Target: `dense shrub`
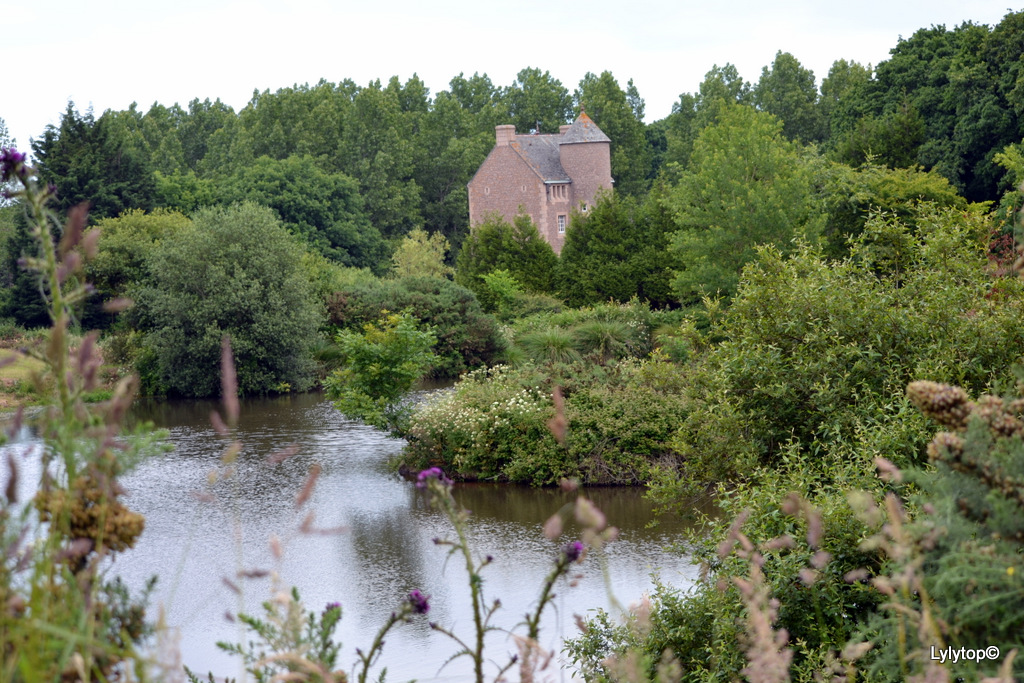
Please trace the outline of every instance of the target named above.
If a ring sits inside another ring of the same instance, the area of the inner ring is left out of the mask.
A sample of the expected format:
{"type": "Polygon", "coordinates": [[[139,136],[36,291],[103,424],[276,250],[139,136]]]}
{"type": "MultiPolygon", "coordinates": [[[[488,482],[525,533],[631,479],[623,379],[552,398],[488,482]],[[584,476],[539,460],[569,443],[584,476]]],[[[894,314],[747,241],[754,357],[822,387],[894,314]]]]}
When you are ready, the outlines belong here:
{"type": "Polygon", "coordinates": [[[431,278],[403,278],[395,280],[386,280],[349,287],[335,294],[329,302],[329,322],[339,328],[360,331],[363,325],[378,320],[382,310],[410,312],[422,325],[433,328],[437,340],[434,350],[436,360],[427,373],[435,377],[455,377],[469,369],[496,362],[502,354],[504,344],[495,319],[484,313],[472,292],[447,280],[431,278]]]}
{"type": "Polygon", "coordinates": [[[239,390],[246,394],[309,388],[312,368],[309,355],[320,321],[315,296],[301,266],[302,248],[268,209],[249,203],[226,208],[207,208],[194,215],[193,226],[174,240],[162,242],[151,257],[149,282],[138,293],[140,327],[147,332],[144,357],[154,364],[156,378],[169,393],[198,397],[216,395],[220,390],[218,371],[222,336],[230,335],[235,356],[239,390]]]}
{"type": "Polygon", "coordinates": [[[506,270],[530,293],[549,293],[553,291],[558,258],[548,243],[542,239],[536,227],[527,215],[519,215],[510,224],[499,216],[491,216],[483,223],[475,227],[464,241],[456,261],[455,281],[477,293],[484,291],[483,277],[495,270],[506,270]]]}
{"type": "Polygon", "coordinates": [[[860,549],[860,544],[874,530],[857,519],[845,495],[846,488],[879,488],[870,463],[848,461],[830,463],[835,482],[825,483],[816,473],[821,463],[810,464],[808,457],[794,454],[780,469],[758,471],[757,483],[719,488],[717,497],[722,522],[710,522],[690,539],[689,549],[702,565],[702,576],[688,592],[662,583],[654,590],[649,624],[622,623],[600,612],[581,636],[568,643],[567,651],[591,681],[616,681],[606,661],[610,655],[640,654],[651,675],[666,652],[680,665],[682,683],[694,683],[712,680],[744,680],[742,670],[749,664],[744,650],[751,642],[744,623],[750,612],[734,579],[750,581],[751,552],[755,549],[763,556],[763,578],[769,595],[779,601],[775,629],[785,629],[795,651],[789,680],[811,680],[827,668],[833,650],[857,635],[860,622],[874,611],[883,598],[866,580],[880,570],[882,554],[860,549]],[[740,532],[750,544],[730,552],[740,532]],[[865,571],[864,580],[847,580],[848,572],[865,571]]]}
{"type": "Polygon", "coordinates": [[[905,400],[902,388],[914,378],[957,383],[976,391],[986,388],[992,373],[1002,373],[1024,353],[1024,334],[1019,325],[1024,299],[1024,288],[1019,280],[993,278],[987,269],[984,218],[972,214],[924,211],[917,216],[917,234],[892,217],[876,216],[869,221],[848,260],[828,263],[816,250],[805,246],[787,260],[773,249],[762,249],[759,260],[747,268],[736,299],[707,333],[725,340],[715,346],[694,332],[696,361],[687,374],[695,407],[680,430],[676,449],[681,455],[678,471],[669,472],[658,488],[670,500],[689,482],[708,482],[736,476],[758,463],[776,466],[793,444],[800,453],[850,453],[862,451],[890,458],[902,465],[921,461],[928,436],[927,424],[905,400]]]}
{"type": "Polygon", "coordinates": [[[608,302],[576,309],[548,309],[516,320],[508,330],[516,346],[525,356],[537,362],[571,360],[576,357],[583,357],[598,363],[605,363],[614,358],[644,358],[655,348],[654,331],[667,324],[678,324],[683,315],[676,311],[655,311],[635,298],[625,303],[608,302]],[[558,358],[559,354],[573,358],[558,358]],[[559,353],[559,346],[564,353],[559,353]]]}
{"type": "Polygon", "coordinates": [[[675,228],[668,213],[654,199],[642,204],[632,199],[624,199],[611,193],[599,197],[595,205],[586,213],[575,213],[558,264],[558,291],[573,307],[613,300],[625,302],[636,296],[655,305],[675,304],[676,299],[671,290],[673,259],[668,253],[669,235],[675,228]]]}
{"type": "Polygon", "coordinates": [[[415,321],[410,315],[393,313],[382,317],[377,323],[368,323],[361,334],[346,330],[340,331],[335,339],[341,355],[341,366],[330,375],[324,383],[329,397],[335,401],[335,406],[345,415],[362,420],[381,429],[402,430],[409,408],[400,401],[435,358],[430,351],[436,340],[431,331],[418,329],[415,321]]]}
{"type": "Polygon", "coordinates": [[[685,411],[681,385],[673,366],[659,360],[622,362],[604,367],[587,363],[543,369],[528,364],[517,369],[501,366],[466,374],[453,390],[421,406],[413,416],[404,460],[410,467],[441,466],[452,475],[468,479],[491,479],[551,485],[565,476],[594,484],[635,484],[646,480],[653,465],[669,455],[669,442],[685,411]],[[563,386],[568,430],[564,445],[557,442],[547,424],[554,415],[551,390],[555,384],[563,386]]]}
{"type": "MultiPolygon", "coordinates": [[[[878,612],[862,629],[862,638],[875,643],[866,661],[875,680],[901,680],[903,673],[926,674],[932,646],[974,649],[999,648],[1000,656],[990,661],[946,662],[950,679],[969,681],[994,680],[1006,658],[1020,646],[1020,634],[1024,628],[1024,595],[1018,573],[1024,541],[1024,400],[986,395],[974,401],[959,387],[920,381],[908,385],[907,395],[922,412],[943,428],[927,447],[931,467],[906,472],[910,484],[898,492],[911,501],[911,515],[890,502],[883,510],[866,508],[862,514],[888,522],[871,542],[884,550],[889,561],[879,586],[890,588],[889,600],[899,608],[878,612]],[[921,622],[921,628],[907,628],[913,622],[921,622]]],[[[1022,680],[1024,667],[1018,658],[1012,665],[1012,680],[1022,680]]],[[[1020,381],[1014,393],[1019,396],[1024,387],[1020,381]]]]}

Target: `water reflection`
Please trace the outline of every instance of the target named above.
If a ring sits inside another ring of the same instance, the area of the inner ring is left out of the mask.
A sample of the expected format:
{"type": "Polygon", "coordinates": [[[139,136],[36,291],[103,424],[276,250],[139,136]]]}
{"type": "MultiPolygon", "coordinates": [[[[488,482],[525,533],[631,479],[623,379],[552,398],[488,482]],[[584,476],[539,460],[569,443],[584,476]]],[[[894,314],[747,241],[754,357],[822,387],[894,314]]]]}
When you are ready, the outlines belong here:
{"type": "MultiPolygon", "coordinates": [[[[387,461],[401,450],[402,442],[341,416],[317,394],[244,401],[236,436],[244,445],[229,477],[220,459],[227,442],[208,425],[214,402],[148,402],[138,405],[133,417],[168,429],[175,450],[145,462],[124,479],[130,506],[146,516],[147,525],[137,547],[117,560],[114,570],[136,588],[154,573],[160,576],[155,600],[165,606],[168,624],[180,628],[183,660],[194,671],[239,676],[239,664],[216,649],[216,640],[240,641],[239,624],[227,621],[224,613],[242,610],[255,614],[270,596],[271,579],[239,580],[239,570],[273,569],[284,587],[297,585],[306,604],[315,610],[330,602],[341,602],[344,615],[336,635],[344,643],[342,666],[351,670],[355,647],[367,647],[375,631],[411,589],[432,595],[430,617],[468,638],[472,624],[465,570],[456,558],[446,564],[446,548],[431,541],[453,535],[447,520],[430,506],[426,493],[388,470],[387,461]],[[300,509],[295,503],[314,462],[323,469],[310,500],[300,509]],[[298,454],[277,464],[267,463],[268,456],[293,443],[298,454]],[[275,561],[268,540],[278,536],[285,549],[283,559],[275,561]],[[313,529],[327,532],[300,533],[309,512],[314,511],[313,529]],[[243,596],[235,596],[223,579],[242,585],[243,596]]],[[[506,607],[499,613],[498,626],[512,629],[533,603],[560,545],[542,537],[541,524],[574,496],[559,490],[488,484],[457,485],[455,497],[473,513],[470,535],[476,553],[496,558],[483,572],[488,599],[500,597],[506,607]]],[[[669,520],[652,529],[653,513],[638,489],[603,488],[586,491],[622,533],[607,553],[615,593],[624,604],[637,599],[651,586],[650,572],[657,570],[670,584],[687,585],[697,573],[686,557],[666,548],[679,539],[681,523],[669,520]]],[[[390,680],[432,680],[456,646],[439,638],[423,619],[393,631],[381,660],[390,680]]],[[[583,578],[577,587],[559,586],[555,612],[549,615],[540,641],[544,646],[558,649],[561,637],[574,635],[573,614],[610,606],[597,560],[592,557],[580,567],[583,578]]],[[[444,680],[466,680],[471,669],[466,659],[447,666],[438,677],[444,680]]],[[[489,642],[498,650],[515,651],[513,642],[499,632],[489,642]]]]}

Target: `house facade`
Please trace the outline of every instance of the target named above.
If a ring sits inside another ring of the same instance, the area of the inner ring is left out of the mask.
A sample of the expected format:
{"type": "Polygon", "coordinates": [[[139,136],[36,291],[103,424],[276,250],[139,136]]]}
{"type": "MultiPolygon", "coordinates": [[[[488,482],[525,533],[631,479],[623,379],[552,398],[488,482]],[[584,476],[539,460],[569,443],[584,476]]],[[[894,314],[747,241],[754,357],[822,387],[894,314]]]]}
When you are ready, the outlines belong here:
{"type": "Polygon", "coordinates": [[[593,205],[596,196],[600,190],[611,190],[613,182],[610,171],[610,140],[584,111],[573,124],[561,126],[559,134],[517,134],[513,125],[496,125],[496,145],[468,184],[469,207],[471,228],[485,221],[489,215],[498,214],[510,223],[520,212],[529,215],[543,237],[558,254],[562,249],[573,208],[585,212],[593,205]]]}

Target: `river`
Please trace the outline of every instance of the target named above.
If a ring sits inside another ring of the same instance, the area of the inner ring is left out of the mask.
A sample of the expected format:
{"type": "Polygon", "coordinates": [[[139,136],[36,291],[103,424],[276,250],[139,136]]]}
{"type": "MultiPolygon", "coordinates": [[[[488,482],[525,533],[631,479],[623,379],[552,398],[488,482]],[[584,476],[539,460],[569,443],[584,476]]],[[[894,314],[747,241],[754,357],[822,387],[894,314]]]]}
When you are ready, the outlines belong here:
{"type": "MultiPolygon", "coordinates": [[[[151,575],[159,576],[150,614],[163,609],[167,624],[178,632],[182,662],[198,673],[242,678],[239,661],[216,648],[216,641],[238,642],[248,637],[231,615],[243,611],[257,616],[276,588],[298,587],[304,604],[318,611],[331,602],[341,603],[344,615],[334,635],[343,643],[340,666],[351,672],[357,647],[368,648],[375,632],[412,589],[430,596],[429,618],[467,639],[472,635],[472,618],[465,570],[456,557],[446,563],[446,549],[432,540],[454,536],[448,520],[430,506],[427,493],[387,469],[388,459],[400,452],[403,442],[338,414],[320,394],[305,394],[244,401],[235,436],[244,445],[230,473],[220,460],[227,442],[209,426],[214,402],[141,402],[133,415],[168,430],[173,450],[145,461],[123,478],[128,506],[146,516],[146,528],[135,548],[117,558],[111,570],[139,589],[151,575]],[[322,470],[309,499],[299,508],[296,501],[314,463],[322,470]],[[296,454],[274,465],[268,456],[294,444],[296,454]],[[239,571],[273,571],[273,576],[240,580],[239,571]],[[271,551],[271,538],[277,538],[284,552],[278,560],[271,551]],[[312,511],[311,534],[300,531],[312,511]]],[[[542,522],[576,495],[557,490],[493,484],[459,484],[453,489],[456,499],[471,511],[470,536],[475,554],[495,558],[482,572],[486,598],[503,602],[494,622],[511,630],[536,602],[541,584],[566,537],[555,543],[542,536],[542,522]]],[[[653,513],[639,489],[599,488],[585,491],[621,533],[604,554],[612,594],[623,605],[639,600],[652,585],[654,571],[667,583],[686,587],[695,579],[698,570],[676,546],[684,529],[677,520],[664,520],[652,529],[653,513]]],[[[392,630],[374,674],[386,666],[388,681],[463,681],[469,679],[472,665],[466,657],[443,666],[459,646],[430,629],[426,616],[392,630]]],[[[541,645],[557,651],[563,638],[578,634],[574,616],[600,608],[614,610],[597,553],[578,565],[579,581],[560,583],[554,606],[543,621],[541,645]]],[[[488,642],[489,658],[502,661],[516,646],[505,633],[492,633],[488,642]]],[[[558,659],[545,678],[569,681],[572,673],[555,669],[558,659]]]]}

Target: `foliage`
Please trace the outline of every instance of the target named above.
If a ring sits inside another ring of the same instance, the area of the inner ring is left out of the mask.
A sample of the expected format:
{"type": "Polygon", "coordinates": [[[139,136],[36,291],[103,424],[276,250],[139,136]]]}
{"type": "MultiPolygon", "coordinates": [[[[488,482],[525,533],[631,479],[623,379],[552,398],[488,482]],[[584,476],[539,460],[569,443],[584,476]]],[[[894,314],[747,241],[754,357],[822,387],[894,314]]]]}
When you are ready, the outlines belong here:
{"type": "Polygon", "coordinates": [[[501,102],[509,117],[501,123],[512,123],[520,133],[535,131],[539,133],[557,133],[560,125],[571,121],[572,103],[569,91],[546,71],[542,72],[537,68],[525,68],[517,74],[516,81],[501,92],[501,102]]]}
{"type": "Polygon", "coordinates": [[[488,274],[483,276],[484,289],[478,297],[484,310],[497,315],[500,319],[507,320],[509,316],[509,312],[515,303],[517,297],[523,294],[522,287],[512,274],[502,269],[498,269],[488,274]]]}
{"type": "Polygon", "coordinates": [[[876,551],[862,549],[859,544],[877,529],[858,520],[844,492],[849,487],[876,491],[880,484],[865,461],[829,461],[830,482],[815,474],[821,464],[810,462],[816,456],[796,455],[776,470],[755,469],[750,484],[718,488],[716,500],[721,510],[721,521],[707,519],[702,531],[689,539],[689,548],[703,568],[702,576],[688,592],[663,583],[653,593],[649,620],[645,625],[615,623],[603,612],[588,622],[585,634],[567,643],[570,656],[592,681],[621,680],[612,674],[612,663],[634,652],[642,655],[651,676],[667,650],[679,667],[680,675],[672,679],[688,683],[711,680],[741,680],[748,661],[744,650],[753,644],[743,622],[755,611],[742,590],[758,562],[760,587],[776,601],[775,628],[788,636],[793,652],[790,680],[812,680],[835,659],[832,651],[857,635],[859,623],[876,609],[882,598],[869,584],[870,577],[879,572],[883,558],[876,551]]]}
{"type": "Polygon", "coordinates": [[[405,278],[396,280],[384,280],[347,286],[338,291],[329,301],[329,321],[332,326],[358,332],[365,324],[377,321],[383,309],[409,312],[423,326],[433,329],[438,341],[434,349],[435,357],[428,371],[431,377],[456,377],[466,370],[496,362],[504,351],[504,344],[495,319],[484,312],[472,292],[450,281],[433,278],[405,278]]]}
{"type": "Polygon", "coordinates": [[[517,344],[523,336],[545,331],[551,328],[563,328],[573,339],[573,348],[588,360],[602,364],[608,359],[605,355],[607,341],[598,341],[612,330],[616,331],[611,335],[617,340],[613,345],[615,358],[645,358],[654,350],[653,335],[655,329],[665,324],[678,323],[681,317],[676,312],[652,310],[648,304],[634,298],[624,303],[607,302],[581,308],[541,312],[516,320],[510,330],[513,339],[517,344]]]}
{"type": "Polygon", "coordinates": [[[278,392],[286,385],[300,391],[310,385],[311,366],[308,354],[320,322],[315,296],[302,268],[302,249],[269,209],[246,203],[227,208],[207,208],[194,215],[192,227],[183,231],[178,239],[159,243],[150,260],[150,279],[137,291],[139,328],[146,333],[145,347],[156,369],[157,386],[149,386],[150,391],[165,390],[174,394],[198,397],[215,395],[220,388],[216,370],[223,336],[230,336],[238,365],[238,389],[244,394],[278,392]]]}
{"type": "Polygon", "coordinates": [[[683,93],[678,102],[673,105],[671,114],[665,121],[666,148],[663,161],[668,170],[675,167],[683,168],[688,164],[695,140],[702,131],[717,120],[720,113],[729,108],[729,104],[751,104],[750,84],[743,80],[734,65],[727,63],[722,67],[715,65],[706,73],[697,93],[683,93]]]}
{"type": "MultiPolygon", "coordinates": [[[[310,683],[345,683],[347,677],[344,672],[335,669],[341,644],[333,642],[332,633],[342,615],[341,606],[334,604],[328,605],[321,614],[307,613],[303,607],[297,589],[293,587],[290,595],[282,592],[273,602],[268,601],[263,604],[264,615],[262,619],[244,614],[239,614],[239,619],[260,641],[249,641],[246,646],[217,642],[218,648],[243,659],[247,674],[252,674],[256,683],[268,683],[289,675],[302,675],[304,680],[310,683]]],[[[186,666],[185,671],[192,683],[201,682],[186,666]]]]}
{"type": "MultiPolygon", "coordinates": [[[[888,522],[870,541],[888,557],[885,575],[876,582],[892,608],[878,613],[862,630],[876,645],[869,654],[870,672],[880,680],[896,680],[904,675],[928,672],[927,659],[917,654],[943,647],[979,649],[997,647],[1018,680],[1024,668],[1009,654],[1017,648],[1021,627],[1021,594],[1018,576],[1022,534],[1020,513],[1024,500],[1021,478],[1024,449],[1024,422],[1020,421],[1024,401],[987,395],[973,402],[960,387],[919,380],[907,386],[908,397],[922,413],[948,431],[938,432],[927,448],[931,467],[906,472],[911,483],[900,490],[921,513],[911,518],[892,494],[883,506],[862,506],[862,518],[888,522]]],[[[969,681],[997,675],[1004,662],[995,657],[988,661],[960,661],[947,664],[948,675],[969,681]]]]}
{"type": "Polygon", "coordinates": [[[134,133],[120,124],[115,114],[105,115],[96,120],[91,111],[81,115],[70,101],[59,126],[48,126],[39,140],[33,140],[33,150],[38,161],[40,178],[43,182],[54,183],[57,188],[57,205],[62,212],[88,200],[94,217],[114,217],[129,209],[153,209],[155,187],[152,167],[148,157],[138,149],[133,140],[134,133]]]}
{"type": "Polygon", "coordinates": [[[250,201],[272,208],[278,215],[283,225],[326,256],[345,266],[370,269],[381,275],[386,268],[387,247],[379,232],[368,220],[357,183],[345,174],[324,172],[310,157],[291,156],[280,160],[264,156],[240,168],[222,184],[221,193],[227,202],[250,201]]]}
{"type": "Polygon", "coordinates": [[[434,361],[434,356],[430,351],[437,341],[432,329],[419,330],[415,318],[407,313],[387,314],[376,323],[366,323],[361,334],[346,330],[339,332],[335,340],[342,356],[342,367],[332,373],[325,382],[328,397],[334,400],[336,408],[347,416],[360,419],[381,429],[400,429],[410,408],[401,404],[401,399],[422,376],[434,361]]]}
{"type": "Polygon", "coordinates": [[[747,268],[739,294],[726,312],[712,311],[713,323],[706,336],[689,330],[695,362],[686,375],[695,406],[682,424],[675,447],[680,456],[677,469],[666,470],[654,486],[663,503],[675,500],[681,493],[749,471],[755,463],[780,466],[792,451],[838,458],[857,453],[884,456],[900,466],[921,462],[927,435],[926,425],[903,397],[902,387],[914,377],[953,382],[978,390],[984,389],[993,373],[1004,372],[1017,358],[1023,340],[1017,323],[1024,294],[1019,280],[994,279],[987,268],[986,220],[978,214],[923,209],[916,219],[916,236],[903,222],[880,214],[869,220],[849,259],[832,264],[808,246],[786,260],[774,249],[763,249],[758,261],[747,268]]]}
{"type": "Polygon", "coordinates": [[[146,285],[149,275],[149,261],[156,250],[164,243],[176,240],[191,227],[191,220],[179,212],[158,209],[148,213],[134,208],[115,218],[106,218],[99,220],[93,229],[99,234],[99,247],[96,257],[88,265],[87,272],[102,299],[106,301],[119,297],[130,296],[133,289],[146,285]]]}
{"type": "Polygon", "coordinates": [[[605,367],[581,363],[565,367],[561,377],[528,364],[517,369],[501,366],[465,374],[454,390],[420,406],[412,417],[404,460],[412,468],[430,465],[442,466],[462,479],[494,479],[539,485],[555,483],[562,478],[575,478],[586,484],[635,484],[648,478],[652,466],[672,451],[668,444],[686,410],[674,368],[659,359],[647,361],[625,361],[605,367]],[[551,395],[557,385],[563,386],[568,431],[562,446],[547,427],[556,410],[551,395]]]}
{"type": "Polygon", "coordinates": [[[856,169],[840,164],[823,162],[819,171],[818,182],[824,187],[824,200],[828,218],[824,232],[826,252],[831,256],[842,257],[848,253],[850,242],[861,234],[871,213],[886,213],[897,217],[909,226],[913,226],[921,204],[965,210],[968,204],[944,177],[933,171],[927,173],[919,168],[890,169],[874,163],[865,163],[856,169]]]}
{"type": "Polygon", "coordinates": [[[774,115],[783,122],[783,133],[788,139],[807,143],[819,141],[824,137],[821,111],[817,105],[818,93],[813,72],[804,68],[792,54],[779,50],[776,55],[771,67],[764,67],[759,81],[752,91],[753,102],[758,109],[774,115]]]}
{"type": "Polygon", "coordinates": [[[22,327],[31,329],[47,327],[51,324],[50,314],[42,295],[44,291],[39,271],[23,267],[23,258],[32,258],[38,251],[38,246],[34,238],[32,225],[23,207],[16,204],[3,209],[5,215],[9,218],[5,259],[5,273],[9,279],[5,292],[3,315],[13,319],[16,324],[22,327]]]}
{"type": "Polygon", "coordinates": [[[696,142],[687,168],[664,200],[678,228],[672,239],[672,248],[680,265],[674,285],[677,296],[685,303],[695,303],[703,293],[729,298],[735,293],[743,266],[753,260],[759,246],[769,244],[787,252],[795,238],[813,242],[821,232],[824,216],[813,186],[812,166],[805,160],[799,147],[783,138],[781,121],[745,106],[732,105],[722,110],[717,122],[702,131],[696,142]]]}
{"type": "Polygon", "coordinates": [[[554,273],[558,263],[558,258],[548,243],[542,239],[536,227],[527,215],[518,215],[511,225],[495,214],[474,228],[465,241],[457,258],[455,281],[478,294],[484,290],[483,277],[496,270],[506,270],[528,291],[536,293],[547,293],[554,290],[554,273]]]}
{"type": "Polygon", "coordinates": [[[559,293],[574,307],[613,300],[624,302],[636,296],[657,306],[674,303],[671,290],[671,267],[674,261],[668,252],[669,236],[674,226],[666,211],[653,199],[641,204],[629,198],[622,198],[617,194],[602,194],[588,212],[575,214],[558,262],[557,277],[559,293]]]}
{"type": "Polygon", "coordinates": [[[397,278],[414,277],[430,277],[449,280],[454,274],[454,269],[445,264],[445,257],[449,249],[448,240],[440,233],[428,234],[420,228],[416,228],[403,238],[392,257],[393,273],[397,278]]]}

